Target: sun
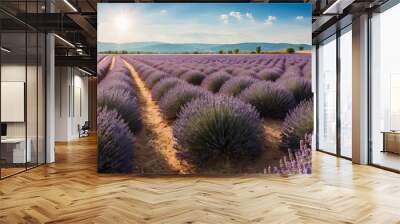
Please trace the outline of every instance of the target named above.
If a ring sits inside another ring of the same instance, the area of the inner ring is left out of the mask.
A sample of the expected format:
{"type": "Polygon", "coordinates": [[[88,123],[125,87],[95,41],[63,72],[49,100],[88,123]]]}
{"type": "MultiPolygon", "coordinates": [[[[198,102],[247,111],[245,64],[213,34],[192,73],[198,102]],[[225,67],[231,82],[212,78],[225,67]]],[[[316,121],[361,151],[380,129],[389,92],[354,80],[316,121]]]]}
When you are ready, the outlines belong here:
{"type": "Polygon", "coordinates": [[[125,32],[129,30],[131,27],[131,21],[130,17],[125,14],[120,14],[115,17],[114,21],[116,29],[121,32],[125,32]]]}

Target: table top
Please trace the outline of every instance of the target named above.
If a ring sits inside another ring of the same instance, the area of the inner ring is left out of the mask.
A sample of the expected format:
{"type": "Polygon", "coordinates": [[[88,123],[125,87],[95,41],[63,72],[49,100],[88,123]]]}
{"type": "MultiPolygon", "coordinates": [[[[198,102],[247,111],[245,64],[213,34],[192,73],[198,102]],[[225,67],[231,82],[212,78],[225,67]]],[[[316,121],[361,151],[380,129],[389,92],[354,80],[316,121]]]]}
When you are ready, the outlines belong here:
{"type": "MultiPolygon", "coordinates": [[[[25,138],[4,138],[6,139],[1,139],[1,143],[18,143],[25,142],[25,138]]],[[[30,139],[27,139],[28,142],[30,139]]]]}
{"type": "Polygon", "coordinates": [[[400,131],[381,131],[381,133],[387,134],[385,133],[390,134],[400,134],[400,131]]]}

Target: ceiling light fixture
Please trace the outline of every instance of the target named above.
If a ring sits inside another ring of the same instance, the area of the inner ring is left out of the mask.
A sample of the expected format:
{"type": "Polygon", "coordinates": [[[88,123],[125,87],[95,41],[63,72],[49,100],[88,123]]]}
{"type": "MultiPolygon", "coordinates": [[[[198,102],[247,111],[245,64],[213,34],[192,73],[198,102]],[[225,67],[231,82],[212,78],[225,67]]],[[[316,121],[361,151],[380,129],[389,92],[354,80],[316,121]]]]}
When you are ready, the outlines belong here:
{"type": "Polygon", "coordinates": [[[56,34],[53,35],[65,43],[73,48],[75,48],[75,45],[65,39],[60,36],[56,34]]]}
{"type": "Polygon", "coordinates": [[[78,71],[79,70],[84,73],[90,76],[93,75],[91,73],[85,70],[78,67],[78,71]]]}
{"type": "Polygon", "coordinates": [[[68,0],[64,0],[64,3],[68,5],[74,12],[78,12],[78,11],[68,0]]]}
{"type": "Polygon", "coordinates": [[[6,48],[2,47],[0,48],[2,52],[3,51],[7,53],[10,53],[12,51],[6,48]]]}
{"type": "Polygon", "coordinates": [[[356,0],[336,0],[321,14],[326,15],[338,15],[343,14],[343,10],[352,4],[356,0]]]}

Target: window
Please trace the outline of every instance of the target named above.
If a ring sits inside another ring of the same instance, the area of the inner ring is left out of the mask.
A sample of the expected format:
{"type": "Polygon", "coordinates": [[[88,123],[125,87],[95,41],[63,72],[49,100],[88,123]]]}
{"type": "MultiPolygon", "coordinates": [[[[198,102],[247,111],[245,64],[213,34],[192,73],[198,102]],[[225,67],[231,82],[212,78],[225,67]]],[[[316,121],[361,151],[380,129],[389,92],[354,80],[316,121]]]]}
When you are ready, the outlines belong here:
{"type": "Polygon", "coordinates": [[[400,106],[399,100],[400,92],[400,65],[398,57],[400,50],[400,43],[399,45],[400,34],[396,28],[400,19],[400,4],[399,4],[381,13],[373,15],[371,19],[371,74],[371,83],[370,114],[371,126],[370,135],[372,143],[370,154],[371,161],[373,164],[396,170],[400,170],[400,106]]]}
{"type": "Polygon", "coordinates": [[[352,33],[351,26],[350,26],[341,31],[340,42],[340,82],[340,147],[340,155],[349,158],[353,157],[352,156],[352,33]]]}
{"type": "Polygon", "coordinates": [[[336,81],[336,36],[333,36],[323,43],[319,45],[318,52],[318,106],[318,149],[324,151],[332,153],[336,153],[336,132],[337,134],[336,123],[336,81]]]}

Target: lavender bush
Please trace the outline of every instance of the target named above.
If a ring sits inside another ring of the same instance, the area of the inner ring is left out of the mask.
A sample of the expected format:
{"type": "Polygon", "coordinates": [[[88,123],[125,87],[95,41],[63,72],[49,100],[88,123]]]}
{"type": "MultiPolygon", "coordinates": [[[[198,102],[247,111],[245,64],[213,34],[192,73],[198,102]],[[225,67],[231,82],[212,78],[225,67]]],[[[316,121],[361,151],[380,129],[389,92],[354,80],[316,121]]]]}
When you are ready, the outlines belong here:
{"type": "Polygon", "coordinates": [[[194,85],[200,85],[205,77],[202,73],[194,70],[191,70],[181,75],[180,78],[181,78],[187,82],[194,85]]]}
{"type": "Polygon", "coordinates": [[[106,107],[98,107],[97,111],[98,145],[98,172],[103,173],[127,173],[132,172],[133,164],[133,156],[134,138],[128,127],[128,125],[121,119],[116,110],[110,110],[106,107]]]}
{"type": "Polygon", "coordinates": [[[236,74],[237,76],[250,77],[257,78],[257,72],[253,71],[255,70],[249,69],[242,69],[242,70],[237,72],[236,74]]]}
{"type": "Polygon", "coordinates": [[[298,149],[299,145],[299,141],[303,138],[305,134],[312,133],[313,129],[313,102],[310,98],[310,100],[302,102],[288,114],[284,121],[282,131],[282,139],[281,148],[286,149],[290,148],[290,149],[294,150],[298,149]]]}
{"type": "Polygon", "coordinates": [[[174,87],[166,92],[164,96],[161,99],[159,103],[159,107],[161,111],[167,119],[175,119],[178,115],[184,105],[195,99],[205,95],[210,94],[202,88],[186,84],[179,84],[174,87]]]}
{"type": "Polygon", "coordinates": [[[97,88],[98,90],[107,91],[105,90],[110,91],[121,89],[127,92],[129,92],[132,97],[136,97],[136,93],[134,89],[133,88],[132,83],[124,82],[117,79],[108,79],[108,76],[105,80],[100,83],[99,84],[97,88]]]}
{"type": "Polygon", "coordinates": [[[130,92],[126,91],[123,89],[114,89],[110,90],[110,89],[106,90],[98,89],[97,93],[98,95],[97,100],[97,105],[100,107],[105,107],[116,110],[120,114],[122,119],[127,123],[132,133],[138,133],[142,125],[141,121],[140,112],[136,97],[131,96],[130,92]]]}
{"type": "Polygon", "coordinates": [[[145,80],[146,86],[151,89],[155,84],[163,78],[165,78],[169,76],[165,73],[158,71],[154,71],[156,72],[150,73],[152,74],[148,76],[145,80]]]}
{"type": "Polygon", "coordinates": [[[207,165],[211,161],[218,160],[222,160],[226,162],[255,158],[259,154],[263,147],[263,129],[259,115],[255,108],[250,105],[231,97],[209,95],[197,99],[187,104],[179,115],[173,126],[173,133],[181,150],[186,157],[192,160],[201,167],[207,165]]]}
{"type": "Polygon", "coordinates": [[[263,80],[268,81],[273,81],[277,80],[280,76],[281,74],[279,70],[275,69],[274,69],[267,68],[262,70],[257,73],[257,77],[263,80]]]}
{"type": "Polygon", "coordinates": [[[168,78],[164,78],[161,80],[156,84],[154,86],[151,91],[153,99],[157,101],[159,101],[166,92],[172,88],[179,84],[184,84],[185,82],[180,79],[174,77],[170,77],[168,78]]]}
{"type": "Polygon", "coordinates": [[[219,92],[220,93],[224,95],[231,96],[236,96],[242,92],[242,91],[250,86],[255,83],[259,81],[259,80],[249,77],[244,77],[240,76],[242,77],[236,77],[232,78],[226,82],[224,83],[219,92]]]}
{"type": "Polygon", "coordinates": [[[292,94],[287,90],[274,83],[264,81],[253,84],[245,90],[240,94],[240,98],[244,101],[251,104],[257,108],[262,117],[279,118],[284,118],[287,112],[295,106],[295,100],[292,94]]]}
{"type": "Polygon", "coordinates": [[[106,57],[102,63],[97,64],[97,78],[98,82],[102,81],[105,77],[108,72],[109,68],[111,64],[112,58],[108,56],[104,56],[99,60],[101,60],[105,57],[106,57]]]}
{"type": "Polygon", "coordinates": [[[297,102],[301,102],[301,101],[310,99],[313,96],[311,82],[300,77],[293,77],[289,78],[285,78],[281,80],[278,81],[284,86],[292,93],[295,98],[297,102]]]}
{"type": "Polygon", "coordinates": [[[216,72],[206,77],[203,81],[201,85],[204,88],[214,93],[218,92],[223,84],[231,78],[231,77],[228,73],[224,72],[216,72]]]}

